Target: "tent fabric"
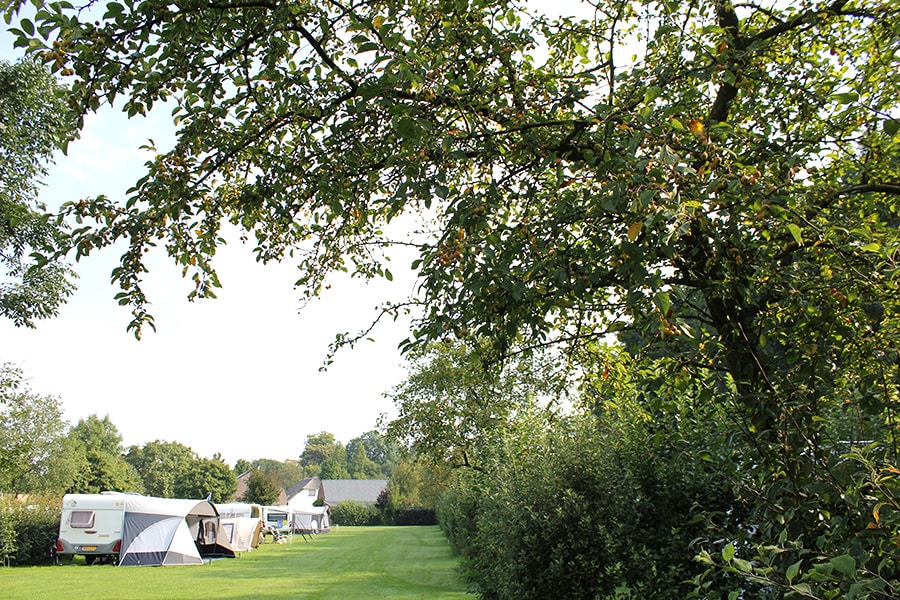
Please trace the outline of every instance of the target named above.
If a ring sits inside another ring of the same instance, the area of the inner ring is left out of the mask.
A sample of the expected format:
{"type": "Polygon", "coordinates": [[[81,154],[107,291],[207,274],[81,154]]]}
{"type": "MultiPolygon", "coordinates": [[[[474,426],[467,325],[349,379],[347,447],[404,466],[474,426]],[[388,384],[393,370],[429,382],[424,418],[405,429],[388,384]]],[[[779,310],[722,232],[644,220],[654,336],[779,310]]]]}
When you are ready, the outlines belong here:
{"type": "Polygon", "coordinates": [[[259,536],[261,528],[261,524],[260,519],[248,517],[232,517],[230,518],[222,518],[220,521],[232,549],[237,552],[249,551],[259,546],[260,541],[259,536]]]}
{"type": "Polygon", "coordinates": [[[125,516],[119,564],[123,566],[144,565],[169,565],[202,564],[204,556],[235,556],[221,527],[215,507],[208,501],[157,498],[144,496],[128,496],[125,500],[125,516]]]}
{"type": "Polygon", "coordinates": [[[305,509],[293,511],[293,527],[294,531],[318,532],[323,531],[328,531],[330,527],[328,519],[328,507],[313,507],[305,509]]]}

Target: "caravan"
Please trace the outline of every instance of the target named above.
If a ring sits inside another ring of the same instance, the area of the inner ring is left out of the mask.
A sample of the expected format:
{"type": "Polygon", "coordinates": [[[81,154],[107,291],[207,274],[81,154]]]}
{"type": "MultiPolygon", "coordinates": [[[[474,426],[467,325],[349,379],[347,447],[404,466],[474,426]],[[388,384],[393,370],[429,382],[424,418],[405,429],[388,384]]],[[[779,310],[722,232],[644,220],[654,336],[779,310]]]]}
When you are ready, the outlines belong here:
{"type": "Polygon", "coordinates": [[[83,555],[89,565],[100,559],[124,565],[151,565],[202,564],[205,558],[235,557],[214,505],[206,500],[169,499],[115,492],[106,492],[99,494],[67,494],[63,499],[60,533],[55,548],[58,555],[83,555]]]}
{"type": "Polygon", "coordinates": [[[88,565],[99,559],[116,562],[121,548],[126,495],[118,492],[105,492],[100,494],[66,494],[63,499],[59,533],[55,548],[57,555],[83,555],[88,565]]]}
{"type": "Polygon", "coordinates": [[[291,509],[287,506],[262,506],[264,525],[268,531],[275,533],[289,533],[291,529],[291,509]]]}

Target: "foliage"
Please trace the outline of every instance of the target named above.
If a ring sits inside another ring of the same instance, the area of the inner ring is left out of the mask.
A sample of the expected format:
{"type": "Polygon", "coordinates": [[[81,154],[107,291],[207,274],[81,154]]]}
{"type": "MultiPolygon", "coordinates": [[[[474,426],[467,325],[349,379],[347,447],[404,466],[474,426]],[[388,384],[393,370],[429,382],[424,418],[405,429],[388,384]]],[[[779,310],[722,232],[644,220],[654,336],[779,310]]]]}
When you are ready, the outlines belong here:
{"type": "Polygon", "coordinates": [[[446,490],[446,481],[451,470],[449,467],[411,456],[400,461],[395,468],[389,482],[386,509],[392,512],[396,512],[406,508],[415,507],[433,509],[437,504],[437,500],[446,490]]]}
{"type": "Polygon", "coordinates": [[[189,477],[193,467],[198,458],[191,449],[177,442],[168,442],[157,440],[145,444],[141,447],[131,445],[124,457],[125,461],[134,468],[141,478],[143,490],[148,495],[165,498],[178,497],[175,491],[177,480],[189,477]]]}
{"type": "Polygon", "coordinates": [[[315,434],[309,434],[306,439],[303,451],[300,456],[300,461],[302,466],[307,467],[314,465],[321,465],[336,452],[340,443],[332,433],[323,431],[315,434]]]}
{"type": "Polygon", "coordinates": [[[337,442],[332,452],[320,465],[319,479],[349,479],[350,475],[348,468],[347,454],[342,444],[337,442]]]}
{"type": "Polygon", "coordinates": [[[29,256],[33,253],[52,255],[67,243],[68,228],[54,221],[43,205],[36,202],[39,179],[46,175],[46,165],[55,150],[63,149],[75,132],[65,99],[65,90],[37,60],[25,59],[13,64],[0,60],[0,267],[4,276],[0,283],[0,316],[11,319],[15,325],[33,327],[35,320],[54,316],[74,289],[75,273],[61,261],[29,256]]]}
{"type": "Polygon", "coordinates": [[[50,564],[51,560],[50,549],[55,542],[58,535],[61,511],[58,496],[29,496],[21,497],[0,494],[0,562],[5,566],[35,565],[50,564]]]}
{"type": "Polygon", "coordinates": [[[369,478],[390,478],[393,467],[400,460],[400,450],[396,443],[386,437],[378,431],[372,430],[350,440],[346,446],[348,457],[353,457],[358,454],[357,446],[361,446],[364,450],[366,457],[378,466],[381,472],[369,478]]]}
{"type": "Polygon", "coordinates": [[[278,486],[285,489],[290,487],[308,475],[306,474],[305,469],[298,465],[296,461],[287,461],[283,462],[272,459],[257,459],[252,461],[250,467],[255,470],[260,470],[268,474],[274,475],[278,486]]]}
{"type": "Polygon", "coordinates": [[[705,571],[694,559],[697,544],[714,534],[707,519],[732,520],[741,505],[732,494],[727,458],[719,448],[714,457],[699,458],[701,448],[710,453],[715,440],[723,438],[719,423],[708,414],[679,422],[680,413],[657,415],[672,418],[665,430],[658,429],[636,401],[601,416],[561,417],[549,431],[539,418],[508,435],[505,446],[485,473],[462,472],[438,508],[439,521],[464,560],[464,568],[483,598],[538,598],[551,596],[571,598],[612,598],[624,584],[636,598],[684,598],[692,589],[688,579],[705,571]]]}
{"type": "Polygon", "coordinates": [[[279,496],[283,488],[279,483],[277,477],[273,472],[269,472],[259,469],[254,469],[249,477],[247,484],[247,489],[241,501],[252,503],[256,503],[262,505],[274,505],[278,502],[279,496]]]}
{"type": "Polygon", "coordinates": [[[376,507],[359,502],[350,500],[341,502],[331,508],[331,519],[334,524],[342,526],[371,526],[380,524],[380,516],[376,507]]]}
{"type": "Polygon", "coordinates": [[[361,443],[354,447],[352,454],[349,449],[349,444],[346,451],[347,457],[347,472],[350,479],[377,479],[383,474],[378,465],[367,456],[365,448],[361,443]]]}
{"type": "Polygon", "coordinates": [[[308,435],[300,459],[306,476],[316,476],[322,479],[375,479],[383,477],[385,473],[389,473],[397,459],[397,448],[375,431],[367,432],[351,440],[346,447],[331,433],[325,431],[308,435]]]}
{"type": "Polygon", "coordinates": [[[140,476],[134,468],[125,460],[121,443],[122,439],[116,427],[106,414],[102,419],[95,414],[82,419],[70,429],[69,434],[73,444],[73,448],[80,460],[79,470],[69,491],[75,493],[98,493],[104,491],[123,491],[142,492],[142,485],[140,476]]]}
{"type": "Polygon", "coordinates": [[[208,498],[213,502],[218,503],[231,502],[237,489],[237,478],[232,469],[222,459],[218,454],[210,458],[198,458],[191,463],[188,469],[178,474],[174,480],[173,491],[176,497],[185,498],[208,498]]]}
{"type": "MultiPolygon", "coordinates": [[[[794,592],[815,597],[852,593],[860,569],[870,578],[864,593],[887,594],[895,580],[897,526],[881,512],[895,497],[885,479],[897,463],[898,289],[900,138],[899,7],[892,1],[803,0],[770,6],[724,1],[623,0],[589,6],[586,18],[532,16],[507,0],[419,2],[195,4],[111,2],[103,15],[84,14],[65,2],[47,6],[13,30],[18,41],[73,78],[72,100],[84,113],[119,99],[128,114],[140,114],[163,100],[173,100],[180,134],[174,147],[159,153],[125,201],[102,198],[67,205],[67,214],[83,223],[72,242],[77,257],[121,241],[128,245],[112,277],[122,288],[119,299],[134,308],[133,330],[152,322],[142,284],[146,250],[161,244],[194,281],[190,296],[213,296],[219,283],[211,263],[223,221],[242,226],[260,261],[294,259],[300,268],[298,287],[305,296],[318,295],[329,272],[347,270],[364,277],[392,277],[384,252],[394,242],[418,249],[416,296],[385,311],[422,304],[410,345],[457,337],[502,356],[555,343],[577,353],[613,333],[631,351],[637,369],[633,384],[655,421],[660,392],[673,389],[700,411],[726,411],[741,497],[752,506],[744,527],[728,527],[726,539],[753,568],[772,566],[771,580],[809,585],[794,592]],[[828,585],[813,585],[810,567],[834,564],[828,585]],[[432,221],[412,231],[396,226],[401,214],[432,221]],[[872,441],[861,457],[847,452],[872,441]]],[[[480,403],[460,395],[435,424],[414,417],[408,426],[422,448],[439,455],[437,440],[452,440],[447,456],[464,464],[477,446],[480,467],[501,444],[490,404],[506,417],[506,393],[480,403]]],[[[742,573],[748,576],[730,592],[750,594],[758,581],[715,549],[713,567],[697,594],[725,594],[718,584],[742,573]]]]}
{"type": "Polygon", "coordinates": [[[418,458],[434,464],[448,463],[455,466],[481,468],[481,453],[522,413],[544,405],[549,411],[565,397],[565,372],[550,353],[536,353],[515,357],[503,363],[488,363],[490,352],[485,355],[483,346],[473,349],[459,341],[436,343],[410,353],[408,360],[409,376],[388,395],[394,402],[399,415],[387,425],[387,434],[409,448],[418,458]]]}
{"type": "Polygon", "coordinates": [[[438,524],[435,508],[414,507],[397,510],[393,514],[391,524],[398,526],[429,526],[438,524]]]}
{"type": "Polygon", "coordinates": [[[69,453],[70,448],[65,435],[68,429],[59,400],[55,397],[39,395],[32,392],[24,381],[21,371],[7,364],[0,366],[3,384],[0,388],[0,431],[4,432],[0,440],[0,491],[18,493],[50,492],[61,493],[71,484],[75,469],[69,453]]]}

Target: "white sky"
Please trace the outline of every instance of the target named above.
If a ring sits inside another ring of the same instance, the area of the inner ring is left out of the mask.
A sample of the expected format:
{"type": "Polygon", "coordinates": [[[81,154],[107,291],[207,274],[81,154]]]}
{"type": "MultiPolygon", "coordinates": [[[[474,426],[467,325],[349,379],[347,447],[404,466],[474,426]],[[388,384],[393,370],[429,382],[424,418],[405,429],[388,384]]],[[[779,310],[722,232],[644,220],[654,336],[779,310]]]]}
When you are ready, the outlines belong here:
{"type": "MultiPolygon", "coordinates": [[[[393,261],[394,283],[338,279],[324,297],[299,311],[299,295],[293,288],[296,268],[288,264],[256,264],[250,247],[237,243],[220,249],[216,262],[222,286],[217,299],[190,304],[185,298],[193,285],[163,253],[153,258],[146,284],[158,332],[147,331],[139,342],[126,329],[131,313],[112,298],[119,290],[108,281],[119,255],[109,250],[88,257],[75,266],[80,275],[78,290],[56,318],[37,322],[37,329],[18,328],[0,318],[0,360],[22,367],[33,392],[58,396],[70,423],[94,413],[109,416],[122,435],[125,446],[159,439],[183,443],[205,457],[219,451],[230,465],[237,459],[273,458],[279,460],[298,457],[308,434],[328,430],[344,443],[376,426],[378,416],[394,408],[383,395],[406,377],[397,343],[409,336],[408,325],[391,323],[374,331],[375,342],[362,341],[355,349],[341,351],[326,372],[320,372],[328,345],[339,331],[357,332],[370,323],[381,300],[405,298],[413,282],[402,274],[410,259],[393,261]]],[[[171,136],[167,110],[157,118],[129,120],[115,110],[88,116],[82,135],[53,166],[40,199],[52,207],[64,201],[103,194],[119,200],[141,175],[149,155],[138,148],[152,137],[163,150],[171,136]]],[[[0,59],[14,60],[10,33],[0,30],[0,59]]]]}

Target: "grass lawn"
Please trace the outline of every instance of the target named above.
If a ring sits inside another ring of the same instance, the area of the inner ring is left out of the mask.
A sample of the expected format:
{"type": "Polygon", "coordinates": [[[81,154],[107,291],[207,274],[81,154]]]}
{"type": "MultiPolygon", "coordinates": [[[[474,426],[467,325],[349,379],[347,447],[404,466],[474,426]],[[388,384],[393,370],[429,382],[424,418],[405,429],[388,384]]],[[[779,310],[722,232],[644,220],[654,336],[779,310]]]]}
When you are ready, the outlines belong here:
{"type": "Polygon", "coordinates": [[[122,599],[151,600],[294,599],[338,599],[371,598],[447,600],[467,598],[466,588],[456,571],[457,561],[452,555],[447,542],[437,527],[343,527],[318,536],[310,544],[296,536],[291,544],[267,544],[236,559],[217,560],[201,566],[143,567],[86,566],[80,559],[59,566],[0,568],[0,598],[38,600],[122,599]]]}

